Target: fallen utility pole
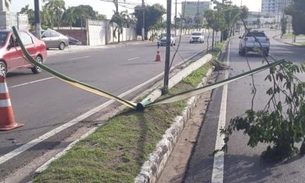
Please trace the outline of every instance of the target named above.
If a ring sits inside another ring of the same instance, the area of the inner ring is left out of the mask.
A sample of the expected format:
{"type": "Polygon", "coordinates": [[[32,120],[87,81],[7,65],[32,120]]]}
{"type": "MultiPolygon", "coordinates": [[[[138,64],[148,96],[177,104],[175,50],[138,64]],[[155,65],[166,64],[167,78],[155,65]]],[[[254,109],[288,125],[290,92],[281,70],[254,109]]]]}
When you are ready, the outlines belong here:
{"type": "Polygon", "coordinates": [[[166,41],[166,51],[165,64],[164,79],[164,83],[163,92],[167,93],[168,91],[169,76],[170,64],[170,58],[171,40],[171,12],[172,0],[167,0],[167,24],[166,41]]]}

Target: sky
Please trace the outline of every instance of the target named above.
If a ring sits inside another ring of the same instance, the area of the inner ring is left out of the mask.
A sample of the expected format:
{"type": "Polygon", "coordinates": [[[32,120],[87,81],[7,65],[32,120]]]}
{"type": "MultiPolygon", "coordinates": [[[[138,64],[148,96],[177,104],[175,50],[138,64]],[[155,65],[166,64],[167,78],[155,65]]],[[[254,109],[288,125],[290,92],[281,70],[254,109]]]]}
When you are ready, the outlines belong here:
{"type": "MultiPolygon", "coordinates": [[[[113,14],[113,10],[115,9],[114,4],[110,2],[102,2],[105,1],[111,1],[109,0],[65,0],[66,6],[67,7],[82,5],[88,5],[92,6],[94,10],[100,12],[98,13],[106,15],[109,20],[113,14]]],[[[247,6],[248,7],[250,11],[259,11],[261,6],[261,0],[232,0],[233,4],[240,6],[241,4],[247,6]]],[[[29,7],[33,9],[34,9],[34,0],[12,0],[10,11],[14,12],[18,12],[22,9],[21,8],[27,5],[31,6],[29,7]]],[[[133,12],[132,5],[141,5],[142,0],[124,0],[129,4],[128,7],[129,7],[128,12],[131,13],[133,12]]],[[[161,4],[166,8],[166,6],[167,0],[145,0],[145,3],[151,5],[156,3],[160,3],[161,4]]],[[[177,0],[178,4],[177,8],[179,14],[181,11],[181,2],[184,2],[184,0],[177,0]]],[[[126,9],[126,8],[120,6],[119,11],[127,10],[126,9]]],[[[174,3],[172,6],[172,13],[174,16],[174,3]]],[[[43,5],[42,0],[40,0],[40,5],[43,5]]],[[[123,2],[123,0],[119,0],[119,2],[123,2]]],[[[172,0],[173,4],[176,0],[172,0]]],[[[202,1],[206,1],[204,0],[199,0],[202,1]]]]}

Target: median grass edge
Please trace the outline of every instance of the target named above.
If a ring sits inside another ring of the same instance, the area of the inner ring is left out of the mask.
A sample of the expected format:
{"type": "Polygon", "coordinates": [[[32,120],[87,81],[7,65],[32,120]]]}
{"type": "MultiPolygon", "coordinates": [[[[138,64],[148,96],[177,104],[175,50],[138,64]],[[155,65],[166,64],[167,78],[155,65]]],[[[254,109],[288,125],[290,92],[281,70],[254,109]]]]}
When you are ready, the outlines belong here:
{"type": "MultiPolygon", "coordinates": [[[[177,134],[174,136],[168,135],[169,138],[178,138],[177,131],[170,130],[175,121],[182,120],[184,124],[187,120],[180,116],[189,116],[191,111],[189,107],[191,100],[194,106],[194,99],[190,99],[189,102],[185,101],[176,102],[176,103],[148,108],[143,112],[138,112],[129,110],[125,110],[120,114],[112,118],[104,125],[88,136],[77,143],[68,151],[63,155],[54,161],[52,161],[47,169],[34,177],[33,182],[127,182],[135,182],[134,178],[139,175],[147,159],[151,158],[152,153],[157,152],[156,148],[156,144],[160,143],[165,132],[172,134],[177,134]]],[[[196,86],[207,73],[211,66],[205,65],[186,78],[169,92],[173,94],[196,86]]],[[[153,164],[152,169],[159,168],[154,174],[155,176],[163,170],[153,164]]],[[[160,151],[165,152],[169,157],[170,151],[165,148],[160,151]]],[[[165,162],[160,158],[156,161],[165,162]]],[[[183,129],[183,125],[176,129],[183,129]]],[[[157,157],[162,157],[162,153],[161,155],[157,157]]]]}

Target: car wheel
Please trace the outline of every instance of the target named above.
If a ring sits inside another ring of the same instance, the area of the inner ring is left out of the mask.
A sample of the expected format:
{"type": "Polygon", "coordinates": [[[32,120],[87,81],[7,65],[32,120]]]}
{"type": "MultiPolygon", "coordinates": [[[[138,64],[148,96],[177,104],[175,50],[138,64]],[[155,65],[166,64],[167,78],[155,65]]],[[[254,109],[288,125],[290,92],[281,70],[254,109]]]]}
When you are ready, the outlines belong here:
{"type": "MultiPolygon", "coordinates": [[[[35,65],[33,68],[30,69],[32,70],[33,74],[38,74],[42,72],[40,71],[42,71],[40,67],[35,65]]],[[[37,59],[35,60],[41,64],[43,63],[43,60],[41,56],[37,56],[36,58],[37,59]]]]}
{"type": "Polygon", "coordinates": [[[64,50],[66,46],[65,43],[61,42],[59,45],[59,49],[62,50],[64,50]]]}
{"type": "Polygon", "coordinates": [[[3,62],[5,61],[0,61],[0,75],[1,75],[5,77],[6,77],[7,71],[7,67],[5,63],[3,62]]]}

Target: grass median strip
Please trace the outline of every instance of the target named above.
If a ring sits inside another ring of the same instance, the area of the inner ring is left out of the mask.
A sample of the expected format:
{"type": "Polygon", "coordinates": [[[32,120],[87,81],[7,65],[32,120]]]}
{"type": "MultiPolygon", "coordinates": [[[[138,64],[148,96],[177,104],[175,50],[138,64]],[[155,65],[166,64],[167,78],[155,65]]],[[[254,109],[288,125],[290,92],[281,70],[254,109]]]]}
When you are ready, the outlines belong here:
{"type": "MultiPolygon", "coordinates": [[[[134,178],[138,175],[141,167],[146,160],[149,154],[155,150],[156,145],[161,139],[166,130],[170,127],[176,116],[181,114],[186,105],[186,100],[170,104],[166,104],[149,108],[143,112],[139,112],[132,110],[127,110],[109,120],[104,126],[100,127],[97,131],[75,145],[73,148],[60,158],[51,163],[47,170],[34,177],[33,182],[41,182],[45,183],[58,182],[67,182],[71,183],[76,182],[125,182],[134,182],[134,178]]],[[[174,94],[183,91],[194,88],[199,84],[211,66],[210,64],[206,64],[170,90],[170,94],[174,94]]],[[[218,44],[218,51],[222,44],[218,44]]]]}

